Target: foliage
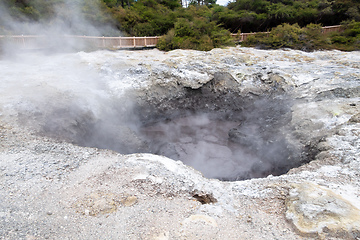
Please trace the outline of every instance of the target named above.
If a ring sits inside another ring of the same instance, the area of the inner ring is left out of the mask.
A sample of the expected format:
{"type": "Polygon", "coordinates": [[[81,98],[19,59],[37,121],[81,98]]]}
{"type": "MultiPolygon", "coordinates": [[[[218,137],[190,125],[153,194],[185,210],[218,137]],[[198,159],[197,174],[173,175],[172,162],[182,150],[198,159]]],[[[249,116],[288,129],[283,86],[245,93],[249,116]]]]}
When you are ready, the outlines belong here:
{"type": "Polygon", "coordinates": [[[252,32],[264,31],[284,23],[293,24],[298,23],[301,28],[311,23],[320,24],[325,26],[336,25],[345,20],[353,20],[360,21],[360,0],[312,0],[310,1],[296,0],[237,0],[228,5],[228,10],[217,17],[219,22],[223,23],[225,28],[229,29],[232,32],[236,32],[239,28],[243,32],[252,32]],[[248,19],[250,15],[252,19],[248,19]],[[231,21],[226,20],[231,19],[231,21]]]}
{"type": "Polygon", "coordinates": [[[321,49],[336,49],[349,51],[356,50],[360,50],[360,22],[351,21],[343,24],[343,31],[323,34],[321,25],[315,24],[310,24],[303,28],[300,28],[298,24],[291,25],[287,24],[282,24],[277,27],[272,29],[269,35],[265,34],[257,34],[249,37],[242,45],[247,46],[258,47],[268,49],[289,48],[298,49],[306,51],[311,51],[321,49]]]}
{"type": "Polygon", "coordinates": [[[335,33],[330,34],[330,36],[331,42],[333,47],[340,50],[351,51],[356,50],[360,50],[360,22],[352,21],[348,22],[343,22],[343,32],[335,33]]]}
{"type": "MultiPolygon", "coordinates": [[[[129,7],[124,9],[125,8],[120,7],[112,9],[113,16],[117,23],[117,27],[124,32],[132,36],[157,36],[165,34],[167,31],[173,27],[176,17],[173,11],[169,8],[164,5],[158,3],[154,0],[139,0],[129,7]]],[[[166,2],[170,5],[169,1],[166,2]]]]}
{"type": "MultiPolygon", "coordinates": [[[[160,49],[191,48],[205,50],[224,45],[231,45],[231,39],[228,32],[258,32],[272,30],[269,36],[262,34],[250,38],[245,44],[252,46],[261,46],[269,48],[291,47],[308,50],[335,47],[342,49],[354,49],[358,44],[358,28],[356,24],[360,21],[360,0],[237,0],[231,3],[226,7],[215,4],[216,0],[1,0],[0,10],[7,9],[13,19],[25,22],[39,22],[48,24],[50,28],[54,20],[60,18],[68,26],[74,27],[74,22],[78,19],[71,16],[73,11],[80,11],[87,22],[103,30],[104,35],[111,35],[106,26],[110,25],[114,28],[121,31],[125,36],[163,36],[159,44],[160,49]],[[320,34],[322,26],[336,25],[347,20],[345,29],[343,33],[334,33],[324,36],[320,34]]],[[[9,32],[11,25],[6,23],[6,16],[0,16],[0,32],[9,32]]],[[[85,30],[79,25],[75,31],[85,35],[85,30]]]]}
{"type": "Polygon", "coordinates": [[[160,50],[169,50],[181,48],[182,49],[193,49],[206,51],[210,50],[215,47],[228,46],[234,44],[231,37],[229,32],[227,30],[223,29],[213,21],[209,21],[208,13],[209,9],[205,6],[201,7],[197,7],[191,6],[190,9],[193,13],[187,18],[178,18],[174,25],[174,28],[170,30],[166,35],[161,38],[157,46],[160,50]]]}
{"type": "Polygon", "coordinates": [[[290,47],[299,44],[300,40],[299,36],[301,33],[301,29],[298,24],[291,25],[287,24],[282,24],[272,30],[270,34],[269,41],[272,45],[272,47],[277,48],[286,47],[290,47]]]}
{"type": "Polygon", "coordinates": [[[22,25],[33,26],[29,23],[41,23],[39,26],[50,29],[56,25],[56,28],[71,29],[79,35],[85,34],[89,32],[85,27],[91,25],[99,27],[107,26],[113,22],[109,9],[103,1],[93,0],[87,0],[85,1],[79,0],[4,0],[4,3],[0,3],[0,8],[1,12],[0,19],[0,27],[8,28],[7,31],[17,34],[21,33],[22,34],[36,34],[30,31],[39,30],[37,27],[27,29],[21,28],[19,23],[26,23],[22,25]]]}
{"type": "Polygon", "coordinates": [[[8,8],[10,13],[15,19],[22,20],[33,20],[37,21],[41,19],[48,19],[54,15],[54,5],[55,5],[60,1],[58,0],[48,0],[50,1],[36,0],[29,1],[23,0],[3,0],[3,2],[4,6],[8,8]]]}

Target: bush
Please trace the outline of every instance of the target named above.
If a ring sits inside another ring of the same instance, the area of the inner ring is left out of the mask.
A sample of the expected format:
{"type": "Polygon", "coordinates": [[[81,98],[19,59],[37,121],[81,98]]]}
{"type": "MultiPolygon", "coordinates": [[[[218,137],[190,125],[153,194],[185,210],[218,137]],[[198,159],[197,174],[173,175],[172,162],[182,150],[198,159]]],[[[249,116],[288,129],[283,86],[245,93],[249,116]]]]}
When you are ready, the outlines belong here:
{"type": "Polygon", "coordinates": [[[220,28],[219,26],[203,17],[196,17],[191,21],[187,19],[183,18],[179,18],[175,23],[173,28],[165,35],[159,40],[157,47],[158,49],[167,51],[175,49],[192,49],[204,51],[209,51],[215,47],[228,46],[234,45],[234,42],[228,31],[220,28]]]}
{"type": "Polygon", "coordinates": [[[329,49],[331,44],[331,42],[328,37],[327,35],[322,34],[322,29],[321,25],[317,24],[310,24],[308,25],[302,29],[304,37],[301,42],[301,44],[299,47],[299,49],[307,51],[311,51],[319,49],[329,49]]]}
{"type": "Polygon", "coordinates": [[[347,51],[360,50],[360,22],[351,21],[349,22],[343,22],[342,25],[342,30],[344,31],[339,32],[335,32],[330,34],[330,39],[332,44],[332,48],[347,51]]]}
{"type": "Polygon", "coordinates": [[[294,47],[300,43],[300,41],[299,37],[302,32],[302,30],[299,26],[298,24],[291,25],[289,24],[282,24],[272,30],[270,34],[269,40],[269,44],[271,44],[272,48],[273,48],[294,47]]]}
{"type": "Polygon", "coordinates": [[[264,48],[268,48],[275,49],[288,47],[289,48],[294,48],[300,44],[302,39],[304,38],[303,31],[298,24],[290,25],[285,23],[276,27],[271,30],[270,34],[260,33],[248,37],[247,41],[244,41],[243,45],[248,46],[254,46],[264,48]]]}
{"type": "Polygon", "coordinates": [[[170,51],[170,50],[179,48],[178,44],[176,43],[175,42],[175,30],[173,29],[171,29],[166,35],[160,38],[157,44],[157,48],[166,51],[170,51]]]}
{"type": "Polygon", "coordinates": [[[308,51],[328,49],[335,49],[349,51],[360,49],[360,22],[351,21],[353,22],[344,23],[342,32],[334,32],[323,34],[321,25],[315,24],[310,24],[303,28],[300,28],[298,24],[291,25],[287,24],[283,24],[271,30],[270,34],[261,33],[248,37],[248,39],[242,43],[243,46],[258,47],[267,49],[290,48],[308,51]]]}

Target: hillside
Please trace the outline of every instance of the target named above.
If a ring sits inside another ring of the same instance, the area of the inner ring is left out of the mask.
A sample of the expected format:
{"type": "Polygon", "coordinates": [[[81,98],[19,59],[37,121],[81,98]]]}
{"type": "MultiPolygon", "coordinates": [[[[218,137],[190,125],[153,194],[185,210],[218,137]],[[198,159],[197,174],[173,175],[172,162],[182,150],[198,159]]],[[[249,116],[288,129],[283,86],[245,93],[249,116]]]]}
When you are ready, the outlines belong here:
{"type": "MultiPolygon", "coordinates": [[[[316,24],[320,26],[338,25],[345,22],[360,21],[360,2],[356,0],[335,1],[321,0],[306,1],[300,0],[293,1],[289,0],[270,1],[262,0],[238,0],[225,6],[218,5],[212,0],[203,1],[155,0],[141,0],[137,1],[123,0],[94,0],[84,1],[52,0],[48,1],[42,0],[6,0],[2,3],[0,18],[0,34],[35,34],[38,28],[58,29],[78,35],[123,36],[166,36],[159,49],[169,50],[179,48],[185,48],[204,50],[209,50],[215,47],[232,45],[229,33],[269,31],[273,28],[286,23],[291,25],[296,24],[300,27],[305,27],[309,24],[316,24]],[[34,25],[42,27],[35,28],[34,25]]],[[[358,32],[356,32],[352,37],[358,37],[358,32]]]]}

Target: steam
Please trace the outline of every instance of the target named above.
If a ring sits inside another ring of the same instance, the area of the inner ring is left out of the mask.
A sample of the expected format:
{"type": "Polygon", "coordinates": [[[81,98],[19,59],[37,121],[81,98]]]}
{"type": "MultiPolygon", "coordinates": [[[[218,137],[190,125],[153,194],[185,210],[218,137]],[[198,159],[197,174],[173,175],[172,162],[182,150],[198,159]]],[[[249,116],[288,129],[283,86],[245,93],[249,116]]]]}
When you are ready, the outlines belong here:
{"type": "MultiPolygon", "coordinates": [[[[52,50],[71,49],[79,44],[78,42],[57,42],[56,35],[85,33],[90,35],[101,34],[98,28],[89,23],[81,13],[81,7],[85,2],[64,1],[62,5],[54,6],[55,17],[46,24],[37,22],[25,23],[12,17],[1,7],[0,22],[8,33],[55,36],[48,52],[37,51],[24,53],[18,51],[12,58],[5,54],[0,62],[0,117],[3,122],[15,122],[25,125],[38,134],[84,146],[110,149],[125,154],[130,153],[149,152],[167,156],[173,159],[182,161],[200,171],[207,177],[225,180],[237,180],[281,174],[298,164],[300,152],[288,140],[288,133],[284,127],[291,119],[291,101],[282,94],[273,94],[263,97],[237,100],[235,96],[227,93],[235,83],[229,74],[217,74],[217,78],[230,84],[225,96],[221,96],[221,92],[211,91],[216,84],[204,86],[204,90],[190,91],[178,102],[166,103],[162,105],[168,110],[169,116],[159,116],[163,109],[153,111],[153,119],[144,119],[140,111],[143,106],[137,106],[136,101],[125,94],[115,95],[112,82],[122,85],[118,90],[126,91],[124,86],[132,82],[121,72],[114,73],[102,68],[111,63],[96,63],[92,65],[83,57],[100,58],[106,53],[101,52],[88,55],[81,53],[65,53],[49,54],[52,50]],[[164,119],[168,120],[154,123],[154,119],[164,119]],[[226,97],[225,102],[221,107],[221,101],[226,97]],[[201,95],[206,93],[206,99],[201,95]],[[180,102],[184,107],[178,106],[180,102]]],[[[8,53],[12,51],[9,45],[3,45],[8,53]]]]}
{"type": "MultiPolygon", "coordinates": [[[[18,14],[16,18],[10,14],[10,10],[4,3],[0,3],[0,35],[28,35],[41,36],[41,38],[35,38],[31,41],[29,49],[39,49],[46,50],[46,53],[70,51],[72,50],[83,49],[87,46],[81,39],[71,38],[66,36],[72,35],[83,36],[81,35],[94,36],[119,36],[123,35],[112,25],[112,20],[100,10],[104,7],[99,0],[90,0],[92,1],[80,0],[76,1],[70,0],[65,0],[56,2],[49,6],[50,15],[44,20],[35,21],[27,18],[23,15],[18,14]],[[102,23],[95,23],[95,19],[100,19],[104,19],[102,23]],[[83,9],[86,9],[86,16],[83,9]]],[[[3,53],[11,53],[17,50],[21,47],[16,42],[3,38],[1,44],[3,53]]],[[[42,6],[33,5],[34,10],[42,6]]]]}
{"type": "Polygon", "coordinates": [[[300,151],[285,138],[287,133],[284,127],[291,119],[291,101],[285,97],[280,95],[255,100],[247,105],[236,119],[225,119],[215,112],[205,113],[187,113],[182,117],[144,127],[141,132],[147,140],[153,153],[164,155],[176,160],[180,160],[200,171],[208,178],[216,178],[224,180],[240,180],[252,178],[265,177],[271,174],[278,175],[285,173],[294,166],[294,161],[299,158],[300,151]]]}
{"type": "MultiPolygon", "coordinates": [[[[83,35],[100,36],[107,35],[120,36],[120,32],[110,25],[95,24],[90,18],[104,17],[100,10],[102,1],[94,0],[60,0],[50,6],[52,13],[50,18],[45,21],[36,21],[28,19],[24,15],[13,16],[8,8],[4,3],[0,3],[0,34],[11,35],[35,35],[44,37],[34,39],[30,51],[26,51],[17,44],[10,41],[5,37],[0,40],[1,55],[0,72],[1,76],[0,87],[0,116],[6,121],[16,121],[20,124],[28,126],[36,133],[71,142],[84,146],[114,149],[123,153],[133,152],[139,149],[133,147],[136,142],[134,135],[133,129],[136,122],[133,118],[132,107],[132,101],[127,98],[119,98],[110,93],[107,80],[114,77],[105,76],[100,70],[88,65],[86,60],[82,58],[81,53],[73,54],[67,52],[84,48],[84,43],[74,38],[67,38],[66,35],[83,35]]],[[[111,22],[108,18],[103,24],[111,22]]],[[[40,6],[32,5],[35,9],[40,6]]]]}
{"type": "MultiPolygon", "coordinates": [[[[47,19],[37,21],[28,19],[23,15],[10,14],[11,10],[4,3],[0,3],[0,34],[11,35],[30,35],[43,36],[32,40],[31,51],[26,51],[17,43],[6,38],[0,38],[0,55],[2,59],[0,67],[1,78],[0,85],[0,110],[3,117],[10,117],[10,121],[16,120],[20,123],[31,127],[38,133],[86,146],[109,148],[128,152],[126,145],[119,148],[117,138],[124,136],[120,132],[131,132],[130,128],[131,124],[127,124],[123,116],[129,115],[126,109],[130,109],[131,101],[127,99],[119,99],[111,95],[103,76],[95,69],[85,63],[79,54],[67,54],[66,52],[85,48],[84,43],[80,39],[65,37],[69,35],[83,35],[98,36],[109,35],[118,36],[122,34],[110,25],[112,19],[104,19],[103,24],[95,23],[90,19],[105,17],[100,8],[104,7],[99,0],[61,0],[46,6],[51,13],[47,19]],[[116,131],[118,136],[113,136],[116,131]],[[118,102],[122,103],[120,108],[118,102]]],[[[32,7],[36,10],[44,6],[34,5],[37,1],[31,1],[32,7]]]]}
{"type": "MultiPolygon", "coordinates": [[[[245,101],[241,100],[241,109],[236,110],[230,115],[220,113],[215,110],[197,109],[195,105],[193,111],[183,111],[174,104],[173,114],[161,117],[154,116],[154,119],[168,119],[160,122],[144,121],[134,99],[126,95],[114,95],[112,81],[116,78],[123,85],[128,84],[125,75],[102,70],[97,64],[89,65],[87,58],[100,58],[105,56],[106,52],[89,53],[65,53],[53,55],[45,55],[41,53],[19,54],[17,58],[0,60],[0,73],[2,77],[0,84],[0,117],[2,121],[15,122],[28,127],[37,134],[48,136],[62,141],[66,141],[83,146],[110,149],[124,154],[148,152],[167,156],[175,160],[180,160],[200,171],[207,177],[225,180],[239,180],[266,176],[270,174],[277,175],[283,174],[291,168],[299,165],[300,151],[289,141],[286,126],[291,119],[291,102],[286,96],[278,94],[245,101]]],[[[182,103],[187,100],[192,104],[199,104],[188,94],[182,103]]],[[[199,93],[193,95],[202,99],[199,93]]]]}
{"type": "Polygon", "coordinates": [[[217,178],[234,175],[234,169],[233,154],[231,149],[228,145],[228,131],[239,124],[235,122],[210,119],[209,114],[196,114],[166,122],[156,124],[152,126],[142,129],[142,133],[146,136],[152,150],[157,154],[164,155],[176,160],[180,160],[200,171],[207,177],[213,178],[217,178]]]}

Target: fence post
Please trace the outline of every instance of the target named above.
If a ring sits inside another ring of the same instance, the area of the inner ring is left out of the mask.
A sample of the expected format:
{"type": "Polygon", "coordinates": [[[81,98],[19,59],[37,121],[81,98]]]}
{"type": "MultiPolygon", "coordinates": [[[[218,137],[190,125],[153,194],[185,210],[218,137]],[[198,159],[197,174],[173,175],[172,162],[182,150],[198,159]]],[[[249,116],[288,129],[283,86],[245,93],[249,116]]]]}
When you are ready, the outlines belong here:
{"type": "Polygon", "coordinates": [[[119,48],[121,48],[122,44],[121,39],[121,35],[119,38],[119,48]]]}
{"type": "Polygon", "coordinates": [[[105,49],[105,39],[103,35],[102,40],[103,46],[105,49]]]}
{"type": "Polygon", "coordinates": [[[135,35],[133,38],[133,45],[135,49],[136,46],[135,35]]]}
{"type": "Polygon", "coordinates": [[[147,40],[146,42],[147,38],[145,35],[144,40],[144,44],[146,48],[147,45],[147,40]]]}

